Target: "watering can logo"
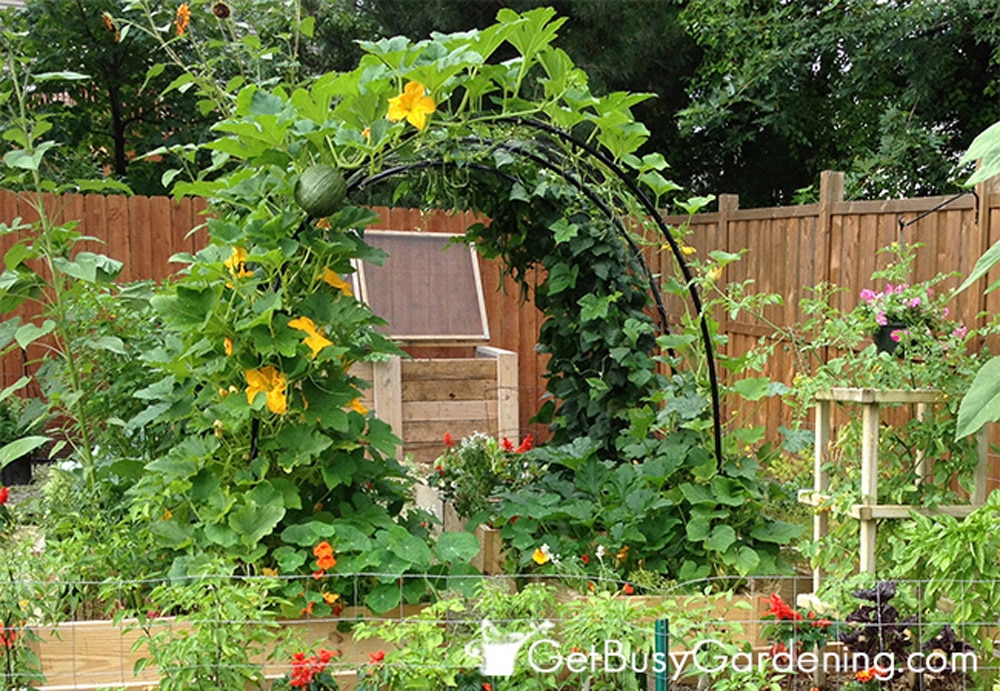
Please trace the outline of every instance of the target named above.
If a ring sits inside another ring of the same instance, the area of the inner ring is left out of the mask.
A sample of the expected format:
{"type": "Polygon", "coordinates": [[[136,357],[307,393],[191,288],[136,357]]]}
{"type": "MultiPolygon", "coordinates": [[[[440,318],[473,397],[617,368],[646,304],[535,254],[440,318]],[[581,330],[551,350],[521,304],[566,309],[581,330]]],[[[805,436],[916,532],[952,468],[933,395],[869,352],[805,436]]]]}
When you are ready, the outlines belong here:
{"type": "Polygon", "coordinates": [[[480,641],[469,643],[466,647],[466,653],[474,657],[481,657],[482,661],[479,668],[481,674],[485,676],[498,677],[508,677],[513,675],[515,670],[515,661],[519,651],[537,632],[550,630],[555,624],[547,620],[539,624],[533,624],[531,632],[501,632],[488,620],[483,620],[480,628],[481,632],[480,641]]]}

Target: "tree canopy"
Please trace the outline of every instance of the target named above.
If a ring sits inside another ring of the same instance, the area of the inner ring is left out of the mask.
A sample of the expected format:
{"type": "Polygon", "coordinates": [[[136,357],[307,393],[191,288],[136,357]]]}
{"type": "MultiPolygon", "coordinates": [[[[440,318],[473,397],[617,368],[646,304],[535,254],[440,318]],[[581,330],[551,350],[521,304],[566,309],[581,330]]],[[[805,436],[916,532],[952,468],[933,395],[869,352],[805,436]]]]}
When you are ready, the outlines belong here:
{"type": "MultiPolygon", "coordinates": [[[[663,152],[672,169],[671,177],[693,194],[738,193],[743,207],[787,203],[809,195],[823,169],[846,170],[849,197],[912,196],[948,192],[962,175],[955,164],[974,136],[996,118],[986,105],[996,98],[1000,68],[1000,9],[979,0],[796,0],[611,0],[433,0],[231,0],[226,3],[192,0],[191,31],[218,37],[202,61],[237,79],[242,54],[253,50],[253,36],[297,42],[294,63],[278,67],[316,74],[353,65],[362,53],[357,41],[400,35],[419,40],[431,35],[487,27],[503,6],[519,11],[550,5],[565,19],[556,42],[586,70],[595,93],[642,92],[657,96],[636,106],[636,116],[651,130],[647,150],[663,152]],[[289,31],[295,19],[306,19],[308,31],[289,31]],[[212,14],[217,5],[226,6],[226,24],[212,14]]],[[[165,88],[177,74],[162,74],[148,81],[147,70],[157,56],[138,33],[122,38],[105,26],[104,15],[127,18],[136,5],[130,0],[28,0],[23,22],[44,70],[76,70],[92,78],[75,86],[61,122],[79,143],[76,163],[97,159],[140,191],[157,191],[157,175],[132,164],[130,153],[161,145],[164,134],[209,124],[183,88],[165,88]]],[[[177,3],[161,2],[159,21],[169,29],[177,3]]]]}

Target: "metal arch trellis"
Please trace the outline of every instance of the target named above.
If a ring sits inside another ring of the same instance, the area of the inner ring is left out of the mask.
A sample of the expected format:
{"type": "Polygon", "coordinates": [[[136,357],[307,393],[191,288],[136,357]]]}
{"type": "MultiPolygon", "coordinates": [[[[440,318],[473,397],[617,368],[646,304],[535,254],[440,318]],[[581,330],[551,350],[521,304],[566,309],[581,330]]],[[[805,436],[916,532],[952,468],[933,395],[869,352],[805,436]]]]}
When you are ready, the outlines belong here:
{"type": "MultiPolygon", "coordinates": [[[[580,151],[595,160],[622,183],[655,225],[670,247],[688,287],[688,295],[699,318],[699,326],[704,347],[709,380],[713,420],[713,437],[717,471],[721,474],[723,469],[721,403],[718,375],[711,335],[701,299],[691,271],[676,239],[651,200],[621,166],[600,151],[563,130],[536,120],[514,117],[502,118],[496,121],[531,129],[545,134],[580,151]]],[[[478,142],[501,147],[507,152],[524,158],[546,168],[563,179],[585,196],[619,231],[634,252],[650,284],[663,332],[669,331],[661,293],[650,270],[621,221],[609,206],[585,182],[557,164],[533,152],[508,144],[497,144],[489,139],[479,138],[478,142]]],[[[349,182],[348,194],[390,178],[415,170],[445,166],[452,162],[439,158],[395,165],[368,176],[356,177],[349,182]]],[[[467,162],[462,164],[483,172],[500,176],[513,182],[516,178],[492,166],[467,162]]],[[[593,166],[586,166],[585,172],[595,173],[599,170],[593,166]]]]}

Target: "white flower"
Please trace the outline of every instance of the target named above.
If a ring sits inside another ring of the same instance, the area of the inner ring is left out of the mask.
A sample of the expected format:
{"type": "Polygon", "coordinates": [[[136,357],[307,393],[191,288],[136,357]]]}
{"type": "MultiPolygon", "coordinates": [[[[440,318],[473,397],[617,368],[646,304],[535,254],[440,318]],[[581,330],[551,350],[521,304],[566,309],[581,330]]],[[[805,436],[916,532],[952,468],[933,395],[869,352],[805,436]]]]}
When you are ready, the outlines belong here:
{"type": "Polygon", "coordinates": [[[596,556],[599,560],[603,560],[604,555],[605,557],[606,551],[604,545],[599,545],[596,550],[596,556]]]}
{"type": "Polygon", "coordinates": [[[833,611],[833,606],[820,600],[814,593],[799,593],[796,598],[796,604],[797,608],[814,612],[818,615],[822,615],[827,614],[833,611]]]}

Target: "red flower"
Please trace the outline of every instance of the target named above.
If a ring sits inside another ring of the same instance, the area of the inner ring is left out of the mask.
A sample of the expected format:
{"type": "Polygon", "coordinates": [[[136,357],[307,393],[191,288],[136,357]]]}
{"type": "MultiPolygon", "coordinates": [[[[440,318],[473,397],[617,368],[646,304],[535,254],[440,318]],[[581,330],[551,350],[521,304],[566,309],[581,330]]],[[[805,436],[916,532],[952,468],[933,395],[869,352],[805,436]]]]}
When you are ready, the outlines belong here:
{"type": "Polygon", "coordinates": [[[872,680],[875,676],[875,668],[871,668],[864,670],[860,670],[855,673],[855,677],[857,681],[864,683],[872,680]]]}
{"type": "Polygon", "coordinates": [[[437,465],[436,464],[435,469],[438,473],[438,474],[442,476],[445,475],[445,470],[442,465],[437,465]]]}
{"type": "Polygon", "coordinates": [[[832,623],[832,621],[827,619],[820,619],[813,622],[811,626],[818,628],[825,628],[829,627],[832,623]]]}
{"type": "Polygon", "coordinates": [[[482,686],[482,690],[485,691],[492,691],[492,685],[489,683],[483,683],[482,686]]]}
{"type": "Polygon", "coordinates": [[[514,446],[512,442],[506,437],[502,438],[501,446],[502,450],[506,452],[514,452],[514,446]]]}
{"type": "Polygon", "coordinates": [[[9,488],[5,487],[0,487],[0,506],[2,506],[8,501],[9,495],[9,488]]]}
{"type": "Polygon", "coordinates": [[[380,650],[369,654],[369,664],[378,664],[383,662],[386,654],[384,650],[380,650]]]}
{"type": "Polygon", "coordinates": [[[455,441],[450,433],[445,433],[443,436],[443,441],[446,447],[451,448],[455,446],[455,441]]]}
{"type": "Polygon", "coordinates": [[[5,626],[4,622],[0,620],[0,648],[5,648],[10,649],[14,647],[17,637],[17,633],[13,626],[9,627],[5,626]]]}
{"type": "Polygon", "coordinates": [[[771,607],[763,616],[774,616],[779,620],[788,620],[797,621],[802,619],[802,615],[794,610],[786,603],[782,599],[777,593],[770,595],[770,601],[771,607]]]}
{"type": "Polygon", "coordinates": [[[584,564],[584,565],[588,565],[590,561],[590,559],[589,555],[585,554],[581,555],[581,559],[584,564]]]}
{"type": "Polygon", "coordinates": [[[522,453],[531,450],[533,447],[533,438],[531,434],[527,434],[524,439],[520,445],[515,451],[515,453],[522,453]]]}
{"type": "Polygon", "coordinates": [[[626,583],[623,588],[623,591],[625,595],[633,595],[635,591],[634,587],[630,584],[626,583]]]}
{"type": "Polygon", "coordinates": [[[324,672],[332,657],[339,653],[321,648],[318,654],[307,657],[304,652],[293,653],[290,677],[290,686],[294,688],[305,688],[311,685],[314,677],[324,672]]]}

